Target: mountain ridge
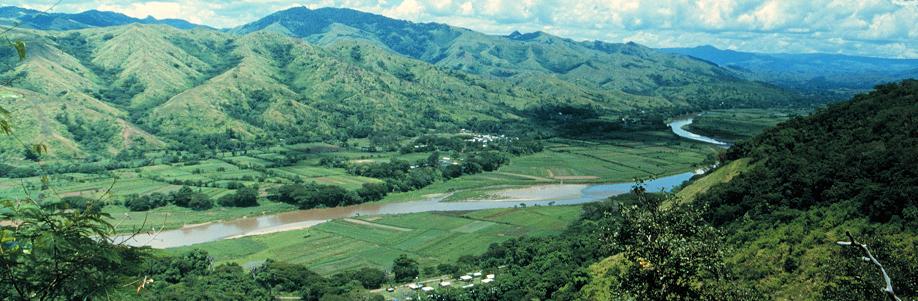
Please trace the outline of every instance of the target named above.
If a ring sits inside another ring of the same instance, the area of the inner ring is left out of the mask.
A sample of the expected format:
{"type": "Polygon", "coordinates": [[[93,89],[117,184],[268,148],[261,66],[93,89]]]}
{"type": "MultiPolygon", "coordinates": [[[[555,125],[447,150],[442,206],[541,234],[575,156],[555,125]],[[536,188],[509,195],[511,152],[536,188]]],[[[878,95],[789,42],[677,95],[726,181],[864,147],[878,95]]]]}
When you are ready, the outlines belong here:
{"type": "Polygon", "coordinates": [[[918,77],[918,59],[899,59],[820,53],[764,53],[744,52],[718,48],[708,45],[683,48],[660,48],[659,51],[690,56],[716,64],[732,70],[747,79],[769,82],[786,88],[804,91],[840,91],[839,97],[846,98],[857,92],[868,90],[879,84],[918,77]]]}
{"type": "Polygon", "coordinates": [[[26,61],[18,65],[11,49],[0,53],[0,58],[15,67],[0,70],[3,78],[13,79],[12,86],[48,96],[84,99],[68,108],[76,112],[100,111],[106,114],[85,114],[82,120],[63,115],[49,134],[74,140],[73,156],[96,155],[111,156],[129,147],[156,145],[201,150],[225,147],[239,141],[337,141],[379,135],[409,137],[427,132],[457,131],[461,128],[493,132],[517,131],[547,135],[556,130],[546,125],[575,127],[577,122],[620,123],[629,118],[641,119],[644,112],[682,112],[725,107],[789,105],[798,100],[795,94],[770,85],[743,79],[726,69],[692,58],[660,52],[635,43],[580,42],[543,33],[494,36],[442,24],[402,21],[352,10],[296,8],[270,15],[246,28],[225,32],[205,28],[183,29],[164,24],[131,24],[66,30],[16,29],[10,38],[23,39],[30,48],[26,61]],[[118,132],[149,133],[148,143],[131,144],[116,136],[118,132]],[[112,148],[90,147],[103,140],[85,137],[90,128],[100,130],[97,134],[116,142],[112,148]],[[94,126],[101,120],[115,121],[116,130],[94,126]]]}
{"type": "Polygon", "coordinates": [[[205,28],[212,28],[208,26],[196,24],[180,19],[157,19],[151,16],[141,19],[128,16],[120,13],[108,11],[90,10],[77,13],[66,13],[46,12],[13,6],[0,7],[0,24],[10,26],[17,25],[23,28],[46,30],[68,30],[125,25],[133,23],[146,24],[163,24],[182,29],[205,28]]]}

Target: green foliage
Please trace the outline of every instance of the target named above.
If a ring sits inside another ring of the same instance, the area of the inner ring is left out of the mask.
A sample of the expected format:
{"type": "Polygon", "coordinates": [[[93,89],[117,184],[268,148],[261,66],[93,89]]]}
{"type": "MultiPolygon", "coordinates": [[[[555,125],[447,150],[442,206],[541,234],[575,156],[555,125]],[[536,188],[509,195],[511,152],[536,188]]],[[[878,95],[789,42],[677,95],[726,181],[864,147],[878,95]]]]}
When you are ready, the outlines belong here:
{"type": "Polygon", "coordinates": [[[707,206],[705,217],[725,231],[727,246],[735,250],[727,263],[739,283],[754,285],[777,296],[807,299],[853,299],[870,300],[883,298],[879,271],[859,260],[860,256],[834,245],[835,241],[848,239],[840,234],[848,231],[868,242],[888,271],[898,293],[903,296],[914,296],[916,291],[914,267],[916,258],[914,216],[916,205],[913,197],[918,179],[914,172],[918,163],[910,154],[918,152],[912,119],[917,113],[915,105],[918,83],[914,80],[877,87],[876,91],[818,111],[810,116],[790,120],[748,141],[735,145],[723,156],[729,160],[748,156],[749,166],[729,182],[714,186],[696,198],[696,206],[707,206]]]}
{"type": "Polygon", "coordinates": [[[254,277],[259,284],[269,289],[273,292],[295,292],[300,291],[307,292],[311,292],[317,295],[322,295],[327,291],[328,281],[321,276],[301,266],[275,261],[268,259],[263,265],[253,270],[254,277]]]}
{"type": "Polygon", "coordinates": [[[357,195],[365,202],[370,202],[382,200],[385,197],[389,190],[388,186],[384,183],[364,183],[361,188],[356,191],[357,195]]]}
{"type": "MultiPolygon", "coordinates": [[[[112,244],[109,238],[112,232],[111,225],[104,221],[104,215],[95,210],[70,210],[63,206],[37,207],[29,200],[18,202],[3,200],[0,209],[0,220],[13,222],[0,224],[0,275],[5,280],[0,283],[0,298],[14,300],[65,300],[103,295],[118,287],[122,276],[132,270],[131,265],[136,263],[138,254],[132,249],[112,244]]],[[[68,199],[64,201],[89,208],[94,206],[87,200],[68,199]]]]}
{"type": "Polygon", "coordinates": [[[207,195],[203,193],[195,193],[191,195],[191,196],[188,202],[187,207],[198,211],[205,210],[209,209],[213,207],[213,200],[207,195]]]}
{"type": "Polygon", "coordinates": [[[702,219],[702,211],[690,205],[677,205],[664,209],[660,198],[646,197],[643,187],[633,189],[638,201],[634,205],[621,208],[621,220],[607,229],[612,232],[606,234],[614,237],[614,241],[623,248],[628,268],[620,277],[628,280],[620,282],[621,289],[629,295],[642,300],[683,300],[722,299],[721,292],[714,289],[723,277],[725,268],[723,259],[724,255],[723,244],[720,233],[702,219]]]}
{"type": "Polygon", "coordinates": [[[344,283],[355,280],[359,282],[364,289],[380,289],[387,279],[385,271],[373,268],[364,267],[360,269],[337,274],[331,278],[336,279],[340,279],[338,282],[344,283]]]}
{"type": "Polygon", "coordinates": [[[168,204],[170,200],[169,196],[161,193],[152,193],[154,194],[140,196],[135,194],[127,196],[123,203],[125,207],[132,211],[146,211],[164,206],[168,204]]]}
{"type": "Polygon", "coordinates": [[[232,207],[247,207],[258,206],[257,197],[258,199],[258,190],[251,188],[240,188],[233,194],[223,195],[218,201],[221,206],[232,207]]]}
{"type": "Polygon", "coordinates": [[[155,300],[236,300],[242,299],[253,300],[273,300],[271,294],[259,284],[238,265],[224,265],[213,267],[210,259],[206,252],[196,250],[179,256],[158,258],[149,258],[144,262],[143,275],[154,280],[147,288],[139,292],[144,299],[155,300]]]}
{"type": "Polygon", "coordinates": [[[41,161],[41,157],[40,153],[35,151],[34,148],[27,146],[23,148],[23,155],[24,159],[35,162],[41,161]]]}
{"type": "Polygon", "coordinates": [[[440,264],[437,266],[437,270],[442,274],[449,275],[456,275],[459,271],[459,267],[455,265],[451,264],[443,263],[445,264],[440,264]]]}
{"type": "Polygon", "coordinates": [[[352,300],[370,298],[360,286],[354,288],[349,280],[355,280],[369,287],[378,287],[386,277],[382,271],[371,269],[363,269],[342,274],[349,281],[340,281],[324,277],[311,271],[304,266],[275,261],[270,259],[248,271],[235,264],[214,265],[206,252],[197,249],[175,256],[145,258],[141,274],[154,281],[139,292],[141,298],[149,300],[273,300],[278,296],[300,295],[303,300],[315,301],[345,297],[345,300],[352,300]]]}
{"type": "Polygon", "coordinates": [[[119,133],[119,129],[112,124],[112,121],[102,119],[91,122],[86,120],[80,116],[71,116],[65,113],[62,113],[54,117],[56,120],[64,125],[75,141],[79,142],[87,148],[97,153],[103,153],[107,151],[114,136],[119,133]]]}
{"type": "Polygon", "coordinates": [[[865,215],[876,221],[888,221],[894,216],[900,216],[906,208],[918,206],[911,196],[918,194],[918,178],[913,175],[918,163],[912,154],[918,153],[918,141],[913,132],[913,116],[918,115],[918,108],[914,104],[918,98],[918,81],[911,80],[896,84],[878,86],[876,91],[855,97],[852,101],[834,105],[807,118],[798,118],[782,124],[748,142],[735,146],[726,155],[731,158],[751,156],[753,168],[737,177],[728,185],[715,186],[698,200],[712,208],[708,215],[717,224],[729,223],[750,212],[755,215],[766,214],[778,208],[805,209],[854,199],[863,208],[865,215]]]}
{"type": "Polygon", "coordinates": [[[290,184],[279,187],[271,197],[273,200],[296,205],[303,209],[322,207],[334,207],[360,203],[360,198],[355,192],[346,190],[340,186],[326,185],[322,185],[310,183],[305,185],[297,184],[290,184]]]}
{"type": "Polygon", "coordinates": [[[419,275],[418,263],[413,259],[407,257],[406,255],[402,254],[397,258],[393,261],[392,270],[395,280],[402,283],[411,281],[419,275]]]}

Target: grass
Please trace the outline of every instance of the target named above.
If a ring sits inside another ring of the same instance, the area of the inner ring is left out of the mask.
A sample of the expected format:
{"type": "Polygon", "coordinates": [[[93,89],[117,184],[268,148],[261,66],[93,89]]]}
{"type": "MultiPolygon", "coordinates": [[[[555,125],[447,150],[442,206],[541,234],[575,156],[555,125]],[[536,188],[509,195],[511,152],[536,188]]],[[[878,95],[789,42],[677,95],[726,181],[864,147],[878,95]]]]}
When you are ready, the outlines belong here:
{"type": "Polygon", "coordinates": [[[563,139],[555,140],[543,152],[522,157],[501,168],[502,172],[560,180],[583,182],[612,182],[631,181],[634,177],[655,175],[660,176],[689,170],[695,165],[703,161],[708,154],[715,152],[714,148],[707,145],[683,141],[673,138],[660,141],[622,141],[618,140],[590,141],[563,139]]]}
{"type": "Polygon", "coordinates": [[[705,192],[713,186],[718,184],[727,182],[749,167],[749,159],[747,158],[737,160],[733,161],[726,165],[714,170],[707,175],[698,179],[681,189],[676,194],[676,198],[682,202],[691,202],[698,195],[705,192]]]}
{"type": "Polygon", "coordinates": [[[525,235],[537,236],[558,234],[580,215],[580,206],[545,206],[541,207],[498,209],[459,213],[423,213],[387,216],[361,217],[359,223],[343,220],[335,220],[306,229],[213,242],[167,250],[175,254],[197,248],[208,251],[216,262],[234,262],[251,266],[269,258],[276,260],[303,264],[320,273],[327,274],[363,267],[371,267],[387,270],[395,258],[401,254],[406,254],[419,261],[422,267],[454,261],[463,255],[476,255],[485,251],[490,244],[525,235]]]}

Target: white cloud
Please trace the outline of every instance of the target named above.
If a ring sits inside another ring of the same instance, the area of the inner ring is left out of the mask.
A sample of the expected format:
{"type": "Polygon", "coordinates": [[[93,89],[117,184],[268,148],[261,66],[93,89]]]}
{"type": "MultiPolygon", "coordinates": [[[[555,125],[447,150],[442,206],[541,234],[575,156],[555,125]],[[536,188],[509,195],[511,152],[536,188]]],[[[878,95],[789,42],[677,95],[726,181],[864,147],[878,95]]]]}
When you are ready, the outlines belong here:
{"type": "MultiPolygon", "coordinates": [[[[810,51],[903,57],[917,57],[918,41],[918,5],[902,4],[903,0],[581,0],[154,0],[99,0],[93,1],[65,0],[54,11],[74,12],[94,8],[121,12],[135,17],[180,18],[217,27],[232,27],[256,20],[277,10],[303,5],[311,8],[326,7],[345,7],[413,21],[446,23],[494,34],[507,34],[515,30],[524,31],[542,30],[570,38],[616,42],[633,41],[655,47],[692,46],[706,44],[746,51],[810,51]]],[[[57,0],[14,0],[4,4],[42,9],[57,0]]]]}

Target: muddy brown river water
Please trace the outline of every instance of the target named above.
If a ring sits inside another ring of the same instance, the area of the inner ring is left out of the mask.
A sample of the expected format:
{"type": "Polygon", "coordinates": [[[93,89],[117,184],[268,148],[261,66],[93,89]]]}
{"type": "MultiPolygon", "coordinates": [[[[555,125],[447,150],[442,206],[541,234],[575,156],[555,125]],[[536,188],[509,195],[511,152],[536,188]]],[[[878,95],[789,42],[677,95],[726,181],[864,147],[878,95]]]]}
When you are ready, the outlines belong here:
{"type": "MultiPolygon", "coordinates": [[[[497,193],[508,198],[495,200],[473,200],[457,202],[446,202],[442,200],[448,195],[433,195],[423,200],[393,203],[372,203],[341,207],[301,210],[263,216],[208,223],[155,233],[145,233],[131,237],[116,237],[114,241],[136,246],[150,246],[154,248],[170,248],[226,239],[306,228],[334,219],[371,215],[385,215],[430,212],[461,211],[517,207],[523,204],[527,206],[570,205],[600,201],[609,197],[629,192],[634,183],[615,183],[613,184],[579,185],[541,185],[530,187],[508,189],[497,193]]],[[[648,181],[644,183],[648,191],[668,191],[680,185],[692,177],[695,173],[687,172],[648,181]]],[[[727,145],[722,142],[685,131],[682,126],[691,123],[691,117],[674,120],[670,125],[674,133],[685,138],[720,145],[727,145]]]]}

